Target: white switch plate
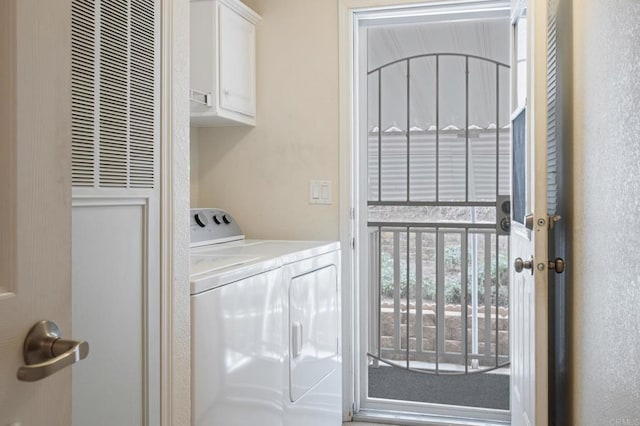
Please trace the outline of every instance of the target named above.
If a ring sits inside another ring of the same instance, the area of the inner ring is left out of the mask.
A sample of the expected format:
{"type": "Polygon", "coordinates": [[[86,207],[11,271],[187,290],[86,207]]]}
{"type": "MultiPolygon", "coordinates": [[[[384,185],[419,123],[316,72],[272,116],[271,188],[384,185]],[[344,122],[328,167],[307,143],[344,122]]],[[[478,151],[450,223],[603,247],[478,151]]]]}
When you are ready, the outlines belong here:
{"type": "Polygon", "coordinates": [[[310,180],[309,185],[309,204],[332,204],[332,181],[310,180]]]}

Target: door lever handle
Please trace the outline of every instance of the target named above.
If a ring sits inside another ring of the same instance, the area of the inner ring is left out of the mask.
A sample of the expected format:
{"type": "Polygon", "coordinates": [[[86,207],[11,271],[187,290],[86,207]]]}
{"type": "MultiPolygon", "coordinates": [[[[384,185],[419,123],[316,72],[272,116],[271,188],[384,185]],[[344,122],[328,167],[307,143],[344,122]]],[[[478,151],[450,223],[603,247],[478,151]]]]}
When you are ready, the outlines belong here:
{"type": "Polygon", "coordinates": [[[63,339],[59,328],[55,322],[43,320],[34,325],[25,338],[23,350],[23,354],[26,365],[19,368],[17,374],[17,378],[22,381],[33,382],[47,377],[66,367],[86,358],[89,352],[89,342],[63,339]]]}

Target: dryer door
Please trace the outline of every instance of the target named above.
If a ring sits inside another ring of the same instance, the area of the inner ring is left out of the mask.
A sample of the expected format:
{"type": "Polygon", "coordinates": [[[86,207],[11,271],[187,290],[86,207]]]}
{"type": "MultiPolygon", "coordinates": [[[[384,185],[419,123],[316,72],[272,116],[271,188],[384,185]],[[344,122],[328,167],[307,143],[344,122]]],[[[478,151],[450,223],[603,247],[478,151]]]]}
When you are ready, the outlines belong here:
{"type": "Polygon", "coordinates": [[[290,372],[289,379],[290,401],[295,402],[337,368],[339,313],[338,308],[338,265],[325,262],[334,256],[325,255],[288,265],[284,277],[291,277],[289,284],[289,361],[290,372]]]}

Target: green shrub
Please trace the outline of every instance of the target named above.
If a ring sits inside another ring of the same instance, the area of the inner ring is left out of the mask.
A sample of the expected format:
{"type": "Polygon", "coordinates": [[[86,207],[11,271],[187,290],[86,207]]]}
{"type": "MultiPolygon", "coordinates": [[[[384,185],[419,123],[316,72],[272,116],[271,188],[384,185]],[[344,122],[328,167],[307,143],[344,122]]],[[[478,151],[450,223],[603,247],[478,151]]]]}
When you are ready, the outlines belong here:
{"type": "MultiPolygon", "coordinates": [[[[458,304],[462,302],[462,295],[460,278],[461,272],[461,265],[460,246],[447,246],[444,251],[445,281],[445,303],[452,304],[458,304]]],[[[394,271],[393,258],[391,253],[383,251],[381,255],[381,297],[386,298],[394,298],[394,271]]],[[[498,260],[499,281],[498,306],[508,306],[508,285],[509,281],[507,260],[505,256],[501,255],[498,260]]],[[[410,298],[415,298],[415,290],[416,282],[415,269],[410,269],[408,280],[407,275],[406,258],[400,261],[400,297],[405,300],[407,296],[407,280],[410,298]]],[[[436,286],[431,277],[422,277],[422,300],[435,300],[436,294],[436,286]]],[[[497,280],[495,262],[492,262],[491,270],[492,306],[496,304],[496,295],[495,284],[497,280]]],[[[478,292],[477,297],[481,304],[484,300],[484,271],[480,271],[477,278],[478,282],[478,292]]],[[[467,291],[467,301],[471,301],[471,292],[467,291]]],[[[469,273],[467,282],[470,283],[472,279],[471,273],[469,273]]]]}

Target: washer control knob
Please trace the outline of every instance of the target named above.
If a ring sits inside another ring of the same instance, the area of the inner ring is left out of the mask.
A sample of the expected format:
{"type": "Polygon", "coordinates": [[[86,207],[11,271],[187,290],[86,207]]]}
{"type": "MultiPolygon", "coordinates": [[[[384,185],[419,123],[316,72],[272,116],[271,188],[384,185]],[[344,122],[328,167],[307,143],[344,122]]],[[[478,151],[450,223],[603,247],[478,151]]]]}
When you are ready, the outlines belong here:
{"type": "Polygon", "coordinates": [[[208,223],[208,221],[205,216],[199,213],[196,213],[194,217],[195,221],[200,227],[204,228],[208,223]]]}
{"type": "Polygon", "coordinates": [[[213,221],[216,223],[214,224],[220,225],[221,223],[217,215],[213,215],[213,221]]]}
{"type": "Polygon", "coordinates": [[[226,224],[230,224],[231,222],[231,218],[226,215],[223,215],[222,218],[224,223],[226,224]]]}

